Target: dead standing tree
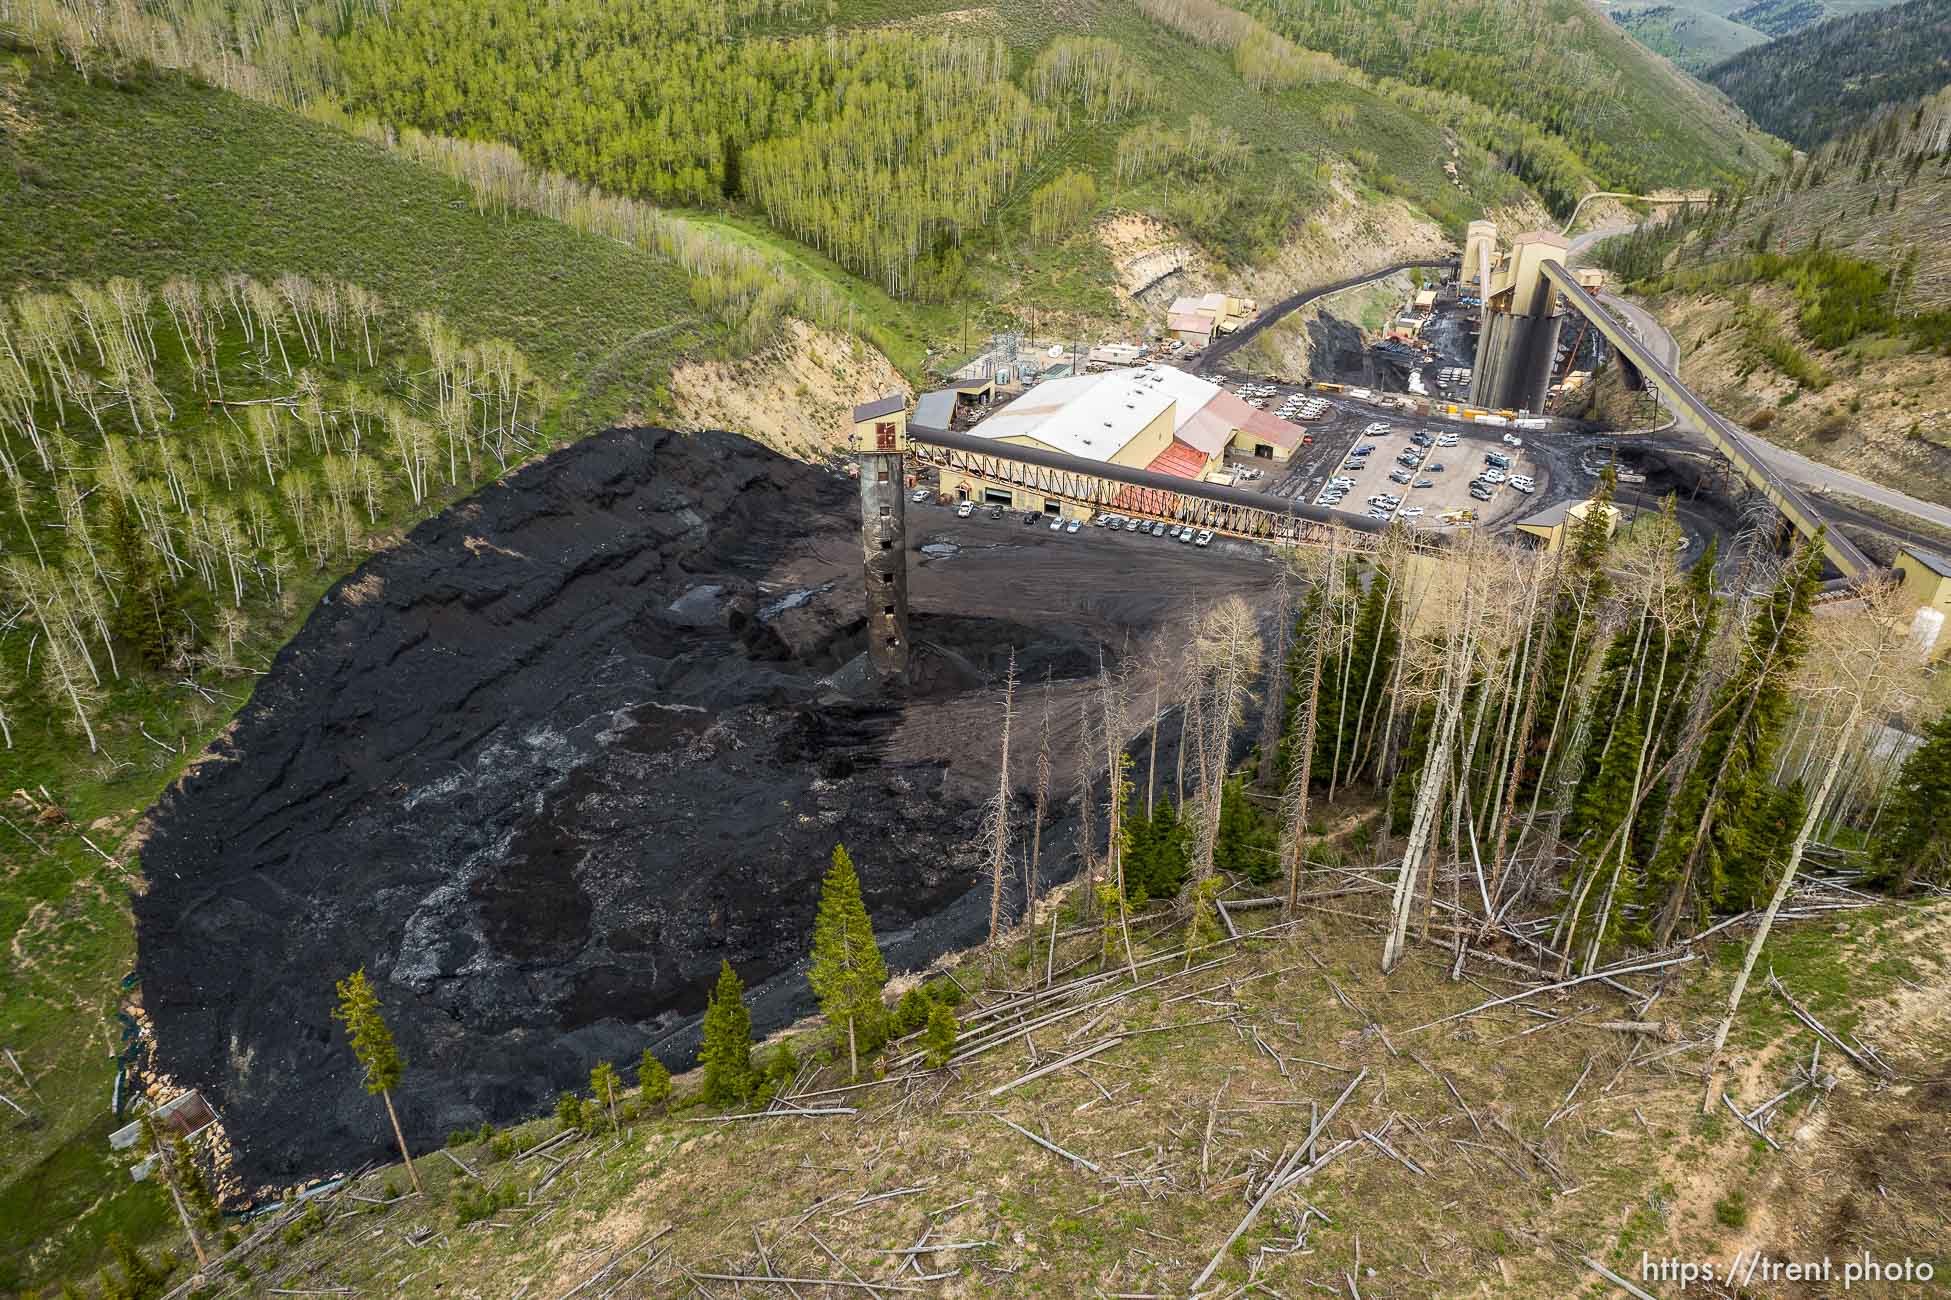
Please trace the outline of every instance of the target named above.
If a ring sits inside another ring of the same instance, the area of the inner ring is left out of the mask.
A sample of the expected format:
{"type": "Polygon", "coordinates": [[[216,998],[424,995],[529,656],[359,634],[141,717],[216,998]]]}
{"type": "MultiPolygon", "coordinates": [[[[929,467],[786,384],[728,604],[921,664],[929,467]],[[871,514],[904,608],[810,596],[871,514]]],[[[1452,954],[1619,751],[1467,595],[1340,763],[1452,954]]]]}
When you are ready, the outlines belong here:
{"type": "Polygon", "coordinates": [[[1304,850],[1316,733],[1319,695],[1326,655],[1325,644],[1335,604],[1329,591],[1340,569],[1339,529],[1332,539],[1326,569],[1312,576],[1313,585],[1324,588],[1314,602],[1316,618],[1312,628],[1296,630],[1309,646],[1306,693],[1300,704],[1299,740],[1296,750],[1290,752],[1290,772],[1282,794],[1283,835],[1280,845],[1287,879],[1284,919],[1292,920],[1298,908],[1300,877],[1305,868],[1304,850]]]}
{"type": "Polygon", "coordinates": [[[1465,547],[1461,565],[1452,567],[1458,580],[1454,588],[1425,597],[1450,607],[1451,617],[1437,617],[1435,626],[1445,629],[1433,724],[1417,791],[1409,833],[1392,895],[1390,927],[1386,937],[1382,963],[1384,972],[1392,971],[1406,949],[1409,921],[1423,859],[1434,855],[1433,839],[1443,790],[1448,782],[1450,756],[1473,670],[1476,651],[1477,620],[1484,603],[1477,590],[1482,581],[1479,554],[1482,545],[1473,532],[1465,547]]]}
{"type": "Polygon", "coordinates": [[[1000,740],[998,786],[985,811],[982,827],[982,838],[988,849],[991,884],[989,943],[993,946],[1000,936],[1004,880],[1008,869],[1010,790],[1010,738],[1016,682],[1015,652],[1012,646],[1006,675],[1000,740]]]}
{"type": "Polygon", "coordinates": [[[1282,557],[1279,562],[1273,605],[1273,640],[1269,651],[1266,693],[1259,743],[1258,782],[1264,787],[1272,788],[1277,774],[1278,744],[1283,727],[1285,698],[1288,690],[1286,674],[1291,618],[1291,557],[1282,557]]]}
{"type": "Polygon", "coordinates": [[[1202,788],[1197,792],[1198,815],[1192,876],[1196,883],[1212,876],[1222,793],[1228,769],[1233,732],[1241,720],[1250,683],[1258,676],[1262,647],[1254,615],[1244,600],[1234,595],[1218,602],[1202,616],[1195,634],[1191,670],[1201,687],[1201,727],[1198,736],[1202,788]]]}
{"type": "Polygon", "coordinates": [[[1863,591],[1863,610],[1855,616],[1814,624],[1823,652],[1810,657],[1799,677],[1804,693],[1822,692],[1836,697],[1844,715],[1829,744],[1821,786],[1807,802],[1805,814],[1774,891],[1749,944],[1716,1032],[1706,1067],[1702,1111],[1707,1114],[1717,1097],[1721,1055],[1748,983],[1786,897],[1795,884],[1803,857],[1864,719],[1879,718],[1909,689],[1924,665],[1907,636],[1908,612],[1887,580],[1863,591]]]}
{"type": "Polygon", "coordinates": [[[1105,761],[1108,793],[1107,865],[1118,915],[1118,927],[1128,967],[1135,982],[1137,969],[1130,934],[1125,875],[1125,845],[1128,835],[1126,820],[1130,786],[1126,773],[1130,760],[1125,751],[1125,741],[1128,725],[1124,683],[1108,671],[1101,660],[1099,678],[1100,737],[1105,761]]]}
{"type": "Polygon", "coordinates": [[[1031,851],[1026,868],[1024,910],[1025,919],[1030,917],[1035,905],[1039,884],[1041,830],[1045,819],[1051,782],[1050,732],[1053,708],[1053,691],[1050,673],[1047,669],[1039,731],[1039,746],[1034,769],[1034,804],[1031,851]]]}

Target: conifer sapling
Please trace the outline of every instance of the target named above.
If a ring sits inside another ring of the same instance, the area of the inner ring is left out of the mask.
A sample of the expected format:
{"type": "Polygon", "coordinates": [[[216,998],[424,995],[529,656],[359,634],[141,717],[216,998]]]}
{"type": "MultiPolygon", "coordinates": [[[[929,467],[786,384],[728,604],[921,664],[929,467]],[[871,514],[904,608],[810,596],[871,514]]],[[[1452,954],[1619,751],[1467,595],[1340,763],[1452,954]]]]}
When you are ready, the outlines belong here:
{"type": "Polygon", "coordinates": [[[844,847],[836,845],[823,885],[815,925],[809,981],[835,1034],[844,1033],[852,1078],[858,1078],[861,1045],[864,1039],[870,1047],[880,1041],[885,1013],[881,995],[888,976],[862,898],[857,873],[844,847]]]}
{"type": "Polygon", "coordinates": [[[705,1016],[698,1059],[704,1068],[703,1099],[710,1105],[726,1105],[749,1097],[753,1084],[750,1016],[743,1000],[744,986],[727,961],[722,961],[720,973],[705,1016]]]}
{"type": "Polygon", "coordinates": [[[336,983],[339,1004],[333,1016],[344,1025],[354,1053],[365,1072],[364,1085],[369,1094],[382,1096],[407,1171],[417,1193],[424,1194],[404,1138],[390,1094],[402,1075],[403,1065],[389,1029],[381,1014],[379,1000],[362,967],[351,976],[336,983]]]}

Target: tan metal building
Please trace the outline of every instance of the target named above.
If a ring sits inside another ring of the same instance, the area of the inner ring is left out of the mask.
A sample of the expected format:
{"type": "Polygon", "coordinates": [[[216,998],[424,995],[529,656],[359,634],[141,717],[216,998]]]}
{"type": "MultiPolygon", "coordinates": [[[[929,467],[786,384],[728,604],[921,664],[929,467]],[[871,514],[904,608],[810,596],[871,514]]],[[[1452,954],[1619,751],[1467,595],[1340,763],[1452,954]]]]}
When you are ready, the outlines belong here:
{"type": "Polygon", "coordinates": [[[1893,569],[1900,585],[1898,593],[1905,607],[1913,609],[1911,635],[1916,644],[1932,658],[1940,658],[1951,652],[1951,636],[1944,635],[1946,622],[1951,619],[1951,559],[1909,545],[1899,550],[1893,569]]]}
{"type": "MultiPolygon", "coordinates": [[[[1557,551],[1580,522],[1585,519],[1597,503],[1589,500],[1552,506],[1518,521],[1515,526],[1519,533],[1548,553],[1557,551]]],[[[1616,530],[1620,515],[1618,508],[1606,505],[1608,537],[1616,530]]]]}

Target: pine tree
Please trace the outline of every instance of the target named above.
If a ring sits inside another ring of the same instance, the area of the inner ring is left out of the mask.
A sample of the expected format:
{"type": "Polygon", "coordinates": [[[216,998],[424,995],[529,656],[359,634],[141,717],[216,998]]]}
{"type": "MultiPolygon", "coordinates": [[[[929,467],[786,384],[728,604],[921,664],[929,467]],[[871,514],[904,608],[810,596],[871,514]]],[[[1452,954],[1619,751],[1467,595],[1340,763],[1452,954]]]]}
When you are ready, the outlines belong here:
{"type": "Polygon", "coordinates": [[[1918,885],[1944,885],[1951,882],[1951,778],[1951,708],[1925,731],[1923,744],[1906,759],[1890,795],[1884,826],[1872,840],[1870,881],[1877,886],[1903,894],[1918,885]]]}
{"type": "Polygon", "coordinates": [[[213,1235],[218,1234],[222,1227],[222,1212],[199,1163],[190,1147],[186,1137],[178,1133],[173,1139],[171,1145],[175,1160],[175,1170],[180,1190],[203,1232],[213,1235]]]}
{"type": "Polygon", "coordinates": [[[1220,936],[1217,914],[1218,877],[1214,876],[1194,883],[1192,909],[1186,932],[1186,954],[1188,964],[1196,951],[1217,942],[1220,936]]]}
{"type": "Polygon", "coordinates": [[[119,1276],[104,1268],[99,1277],[101,1294],[104,1300],[150,1300],[161,1293],[167,1278],[167,1271],[150,1262],[119,1233],[110,1233],[108,1240],[109,1249],[119,1276]]]}
{"type": "MultiPolygon", "coordinates": [[[[159,1182],[164,1188],[190,1242],[200,1268],[208,1265],[208,1260],[199,1229],[199,1220],[204,1218],[203,1207],[185,1184],[189,1178],[200,1179],[181,1134],[166,1139],[151,1112],[142,1117],[142,1149],[148,1158],[159,1182]]],[[[203,1231],[210,1230],[205,1220],[203,1231]]],[[[205,1189],[204,1200],[209,1199],[205,1189]]]]}
{"type": "Polygon", "coordinates": [[[1671,825],[1646,876],[1647,903],[1660,908],[1654,931],[1655,943],[1665,944],[1683,917],[1716,906],[1750,906],[1749,900],[1766,893],[1765,864],[1752,858],[1750,839],[1766,839],[1768,769],[1793,708],[1788,681],[1807,648],[1810,610],[1822,566],[1820,534],[1788,561],[1769,594],[1754,610],[1735,672],[1717,689],[1695,760],[1672,802],[1671,825]]]}
{"type": "Polygon", "coordinates": [[[800,1065],[799,1059],[788,1042],[781,1039],[765,1057],[764,1063],[759,1072],[756,1100],[761,1105],[769,1105],[772,1099],[790,1087],[798,1073],[800,1065]]]}
{"type": "Polygon", "coordinates": [[[417,1193],[424,1194],[393,1105],[390,1094],[401,1078],[403,1065],[390,1031],[382,1016],[378,998],[362,967],[336,985],[339,1001],[333,1017],[344,1024],[352,1049],[364,1072],[364,1086],[369,1094],[382,1096],[407,1171],[417,1193]]]}
{"type": "MultiPolygon", "coordinates": [[[[1535,734],[1548,742],[1562,723],[1572,684],[1579,679],[1590,654],[1598,611],[1611,587],[1603,565],[1610,545],[1609,510],[1615,487],[1614,471],[1608,466],[1602,473],[1592,498],[1594,504],[1568,538],[1563,580],[1558,597],[1547,615],[1535,711],[1539,724],[1535,734]]],[[[1543,753],[1539,753],[1537,768],[1527,764],[1526,785],[1531,785],[1542,778],[1543,753]]]]}
{"type": "Polygon", "coordinates": [[[959,1030],[959,1023],[951,1009],[940,1003],[931,1003],[921,1042],[924,1061],[929,1069],[939,1069],[946,1065],[952,1055],[959,1030]]]}
{"type": "Polygon", "coordinates": [[[823,885],[814,931],[809,981],[827,1019],[837,1035],[844,1034],[852,1077],[858,1078],[860,1050],[871,1050],[881,1042],[885,1017],[882,996],[887,974],[862,897],[857,873],[844,847],[836,844],[823,885]]]}
{"type": "Polygon", "coordinates": [[[753,1085],[750,1016],[743,999],[744,987],[727,960],[721,962],[721,970],[705,1014],[699,1058],[704,1070],[702,1097],[708,1105],[727,1105],[749,1097],[753,1085]]]}
{"type": "Polygon", "coordinates": [[[639,1072],[640,1098],[645,1106],[655,1105],[664,1107],[667,1112],[672,1093],[672,1081],[668,1070],[650,1048],[645,1048],[642,1055],[639,1072]]]}
{"type": "Polygon", "coordinates": [[[604,1061],[597,1064],[591,1071],[590,1085],[594,1101],[608,1113],[613,1132],[621,1127],[617,1114],[616,1102],[621,1089],[621,1080],[611,1062],[604,1061]]]}
{"type": "Polygon", "coordinates": [[[1170,799],[1161,799],[1156,804],[1150,818],[1133,817],[1128,826],[1129,835],[1124,862],[1128,902],[1136,908],[1144,900],[1176,899],[1182,888],[1189,868],[1190,850],[1189,829],[1170,799]]]}
{"type": "Polygon", "coordinates": [[[109,622],[112,634],[130,648],[142,665],[153,670],[166,666],[174,611],[168,606],[164,588],[153,559],[128,509],[120,501],[110,500],[107,531],[111,561],[120,572],[123,586],[109,622]]]}
{"type": "Polygon", "coordinates": [[[1218,832],[1215,847],[1215,865],[1217,869],[1263,884],[1281,875],[1275,833],[1248,798],[1244,777],[1233,777],[1223,785],[1218,832]]]}

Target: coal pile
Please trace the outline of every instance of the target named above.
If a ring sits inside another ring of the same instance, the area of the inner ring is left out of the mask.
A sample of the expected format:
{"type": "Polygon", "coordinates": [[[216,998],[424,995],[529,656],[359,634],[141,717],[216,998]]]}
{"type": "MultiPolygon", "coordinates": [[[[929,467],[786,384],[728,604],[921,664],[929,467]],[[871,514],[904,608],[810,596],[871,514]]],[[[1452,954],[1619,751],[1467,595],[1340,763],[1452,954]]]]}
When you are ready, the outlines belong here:
{"type": "MultiPolygon", "coordinates": [[[[980,937],[988,920],[975,843],[979,802],[995,783],[995,686],[1013,649],[1025,682],[1048,683],[1061,772],[1098,654],[1150,638],[1211,583],[1214,563],[1098,542],[1066,550],[1066,583],[1024,587],[1042,538],[929,535],[946,510],[915,521],[917,686],[896,697],[865,686],[855,486],[846,476],[782,458],[736,435],[616,429],[555,454],[429,521],[336,586],[277,660],[224,740],[158,803],[144,861],[149,890],[136,901],[139,972],[164,1071],[218,1103],[248,1182],[304,1177],[385,1153],[384,1123],[331,1016],[334,981],[362,965],[376,981],[409,1069],[395,1099],[410,1141],[424,1146],[459,1128],[536,1114],[602,1059],[631,1063],[649,1045],[675,1067],[689,1067],[705,993],[725,957],[753,987],[755,1029],[778,1027],[810,1009],[801,964],[827,854],[842,841],[854,856],[891,966],[909,968],[980,937]]],[[[1069,833],[1045,827],[1045,878],[1069,871],[1069,833]]],[[[1017,771],[1032,767],[1034,734],[1015,751],[1017,771]]]]}

